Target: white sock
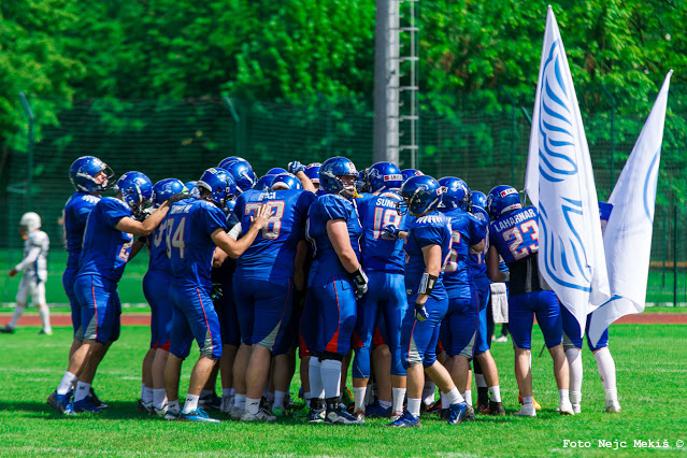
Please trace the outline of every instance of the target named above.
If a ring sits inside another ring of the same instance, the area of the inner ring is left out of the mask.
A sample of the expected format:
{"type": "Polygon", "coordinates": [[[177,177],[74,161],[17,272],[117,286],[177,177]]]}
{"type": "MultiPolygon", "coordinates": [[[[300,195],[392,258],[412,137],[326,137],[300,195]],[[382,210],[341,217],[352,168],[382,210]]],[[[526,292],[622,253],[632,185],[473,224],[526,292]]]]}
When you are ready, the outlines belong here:
{"type": "Polygon", "coordinates": [[[604,347],[595,352],[594,354],[601,379],[605,389],[606,399],[607,402],[617,402],[616,371],[615,362],[608,348],[604,347]]]}
{"type": "Polygon", "coordinates": [[[403,404],[406,393],[406,388],[392,388],[392,413],[399,413],[403,411],[403,404]]]}
{"type": "Polygon", "coordinates": [[[485,376],[482,374],[475,374],[475,378],[476,384],[479,388],[483,388],[487,387],[487,384],[485,376]]]}
{"type": "Polygon", "coordinates": [[[180,408],[178,399],[173,401],[169,401],[167,404],[167,409],[168,413],[175,414],[175,415],[179,413],[180,408]]]}
{"type": "Polygon", "coordinates": [[[365,407],[365,398],[367,387],[353,387],[355,411],[364,411],[365,407]]]}
{"type": "Polygon", "coordinates": [[[250,398],[246,398],[245,405],[245,412],[249,414],[256,415],[258,414],[260,406],[260,399],[250,398]]]}
{"type": "Polygon", "coordinates": [[[559,389],[559,394],[560,404],[562,405],[566,404],[571,402],[570,401],[569,390],[567,389],[559,389]]]}
{"type": "Polygon", "coordinates": [[[424,385],[422,396],[423,402],[427,405],[434,404],[436,387],[434,383],[430,381],[426,381],[424,385]]]}
{"type": "Polygon", "coordinates": [[[316,398],[324,399],[324,389],[322,380],[321,367],[321,363],[317,357],[309,357],[309,379],[311,399],[316,398]]]}
{"type": "Polygon", "coordinates": [[[447,396],[442,393],[440,394],[441,406],[442,410],[447,409],[449,409],[448,408],[450,404],[449,404],[447,396]]]}
{"type": "Polygon", "coordinates": [[[342,369],[342,362],[337,360],[328,359],[321,362],[320,369],[323,385],[324,385],[325,399],[334,398],[340,396],[341,375],[342,369]]]}
{"type": "Polygon", "coordinates": [[[581,349],[575,348],[569,348],[565,350],[566,357],[568,361],[570,372],[570,399],[573,404],[579,404],[581,401],[581,396],[583,377],[583,366],[581,353],[581,349]]]}
{"type": "Polygon", "coordinates": [[[86,398],[90,392],[91,385],[89,384],[84,382],[78,381],[74,395],[74,401],[76,402],[82,400],[86,398]]]}
{"type": "Polygon", "coordinates": [[[152,404],[153,402],[153,392],[152,388],[142,385],[141,390],[141,398],[144,405],[148,406],[152,404]]]}
{"type": "Polygon", "coordinates": [[[284,408],[284,401],[286,397],[287,392],[275,390],[274,395],[274,397],[273,408],[277,407],[284,408]]]}
{"type": "Polygon", "coordinates": [[[494,385],[496,386],[490,387],[488,388],[489,396],[490,400],[494,402],[501,402],[500,387],[499,385],[494,385]]]}
{"type": "Polygon", "coordinates": [[[234,388],[223,388],[222,391],[222,396],[225,397],[229,397],[233,396],[235,392],[234,388]]]}
{"type": "Polygon", "coordinates": [[[472,401],[472,397],[471,390],[465,390],[465,391],[462,395],[464,399],[468,406],[472,406],[473,405],[472,401]]]}
{"type": "Polygon", "coordinates": [[[533,397],[531,396],[524,396],[522,397],[523,403],[523,405],[532,404],[533,404],[533,397]]]}
{"type": "Polygon", "coordinates": [[[455,404],[461,403],[465,401],[464,400],[463,398],[456,387],[453,388],[453,389],[446,393],[442,393],[442,395],[445,395],[449,406],[455,404]]]}
{"type": "Polygon", "coordinates": [[[57,394],[65,395],[71,390],[72,386],[77,379],[76,375],[68,371],[66,371],[61,381],[56,390],[57,394]]]}
{"type": "Polygon", "coordinates": [[[407,408],[410,414],[411,414],[415,417],[419,417],[420,413],[420,409],[422,401],[423,400],[419,399],[408,398],[407,404],[407,408]]]}
{"type": "Polygon", "coordinates": [[[46,304],[41,304],[39,307],[39,314],[41,319],[43,331],[48,332],[52,331],[51,330],[50,317],[49,310],[46,304]]]}
{"type": "Polygon", "coordinates": [[[153,398],[153,404],[154,408],[159,410],[163,408],[167,401],[166,394],[166,390],[163,388],[155,388],[152,390],[153,398]]]}
{"type": "Polygon", "coordinates": [[[21,306],[17,304],[14,311],[11,321],[6,325],[10,328],[14,329],[16,326],[19,319],[22,315],[25,309],[25,305],[21,305],[21,306]]]}
{"type": "Polygon", "coordinates": [[[241,394],[236,393],[234,397],[234,407],[241,409],[242,411],[245,410],[246,398],[246,396],[241,394]]]}
{"type": "Polygon", "coordinates": [[[200,397],[199,395],[193,395],[189,393],[189,395],[188,393],[186,399],[182,412],[182,414],[187,414],[197,410],[198,406],[198,402],[200,397]]]}

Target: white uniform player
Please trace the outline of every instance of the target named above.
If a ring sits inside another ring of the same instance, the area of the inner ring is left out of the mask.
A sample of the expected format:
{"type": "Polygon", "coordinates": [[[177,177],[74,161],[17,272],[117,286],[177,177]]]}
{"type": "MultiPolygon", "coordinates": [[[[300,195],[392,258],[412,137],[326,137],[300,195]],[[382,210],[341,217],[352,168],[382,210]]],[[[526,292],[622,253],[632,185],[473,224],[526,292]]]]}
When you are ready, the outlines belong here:
{"type": "Polygon", "coordinates": [[[14,276],[19,272],[23,272],[16,298],[16,307],[12,319],[4,328],[0,328],[0,332],[12,333],[30,298],[32,303],[39,308],[42,325],[41,334],[52,334],[48,309],[45,297],[45,284],[47,280],[47,257],[49,249],[49,236],[41,229],[41,217],[36,213],[30,212],[23,215],[20,222],[20,233],[25,241],[22,261],[9,272],[9,276],[14,276]]]}

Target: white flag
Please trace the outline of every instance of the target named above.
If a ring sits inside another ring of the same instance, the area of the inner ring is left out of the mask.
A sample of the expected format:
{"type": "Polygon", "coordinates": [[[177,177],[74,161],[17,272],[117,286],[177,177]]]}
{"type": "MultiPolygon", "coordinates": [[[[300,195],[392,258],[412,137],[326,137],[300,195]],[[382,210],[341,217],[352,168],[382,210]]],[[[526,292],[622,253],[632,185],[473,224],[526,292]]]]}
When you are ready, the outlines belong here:
{"type": "Polygon", "coordinates": [[[538,257],[540,274],[555,292],[563,305],[577,318],[582,334],[585,328],[587,314],[610,298],[610,293],[599,218],[598,202],[587,142],[569,67],[563,44],[553,11],[549,6],[533,115],[525,189],[532,203],[539,210],[539,252],[538,257]]]}
{"type": "Polygon", "coordinates": [[[593,313],[590,323],[589,336],[594,345],[604,331],[613,321],[627,314],[640,313],[644,310],[649,267],[656,193],[660,156],[670,79],[672,74],[672,69],[666,77],[650,114],[628,159],[609,200],[613,207],[604,234],[604,241],[612,298],[593,313]]]}

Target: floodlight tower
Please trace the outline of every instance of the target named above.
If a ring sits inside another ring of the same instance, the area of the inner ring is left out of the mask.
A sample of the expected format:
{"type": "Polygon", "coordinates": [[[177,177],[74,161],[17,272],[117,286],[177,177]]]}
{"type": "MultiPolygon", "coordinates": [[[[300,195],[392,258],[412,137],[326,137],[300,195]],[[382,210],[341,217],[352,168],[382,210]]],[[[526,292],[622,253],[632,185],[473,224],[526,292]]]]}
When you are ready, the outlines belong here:
{"type": "Polygon", "coordinates": [[[410,161],[403,161],[403,165],[415,168],[417,164],[418,142],[417,138],[419,115],[417,102],[418,84],[418,64],[417,41],[419,29],[416,24],[416,3],[420,0],[377,0],[375,52],[375,81],[374,157],[375,161],[385,160],[399,163],[402,153],[404,160],[407,152],[410,161]],[[401,15],[401,6],[404,11],[401,15]]]}

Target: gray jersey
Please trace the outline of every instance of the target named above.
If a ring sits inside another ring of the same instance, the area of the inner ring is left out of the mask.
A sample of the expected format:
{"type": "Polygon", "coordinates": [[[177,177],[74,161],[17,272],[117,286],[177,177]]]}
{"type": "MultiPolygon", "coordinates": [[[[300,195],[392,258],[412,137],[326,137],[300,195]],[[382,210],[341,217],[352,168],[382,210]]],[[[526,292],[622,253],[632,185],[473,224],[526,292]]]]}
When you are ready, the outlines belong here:
{"type": "Polygon", "coordinates": [[[47,280],[47,257],[49,249],[49,236],[43,231],[37,230],[30,233],[24,245],[24,259],[14,268],[18,271],[23,271],[26,277],[42,281],[47,280]]]}

